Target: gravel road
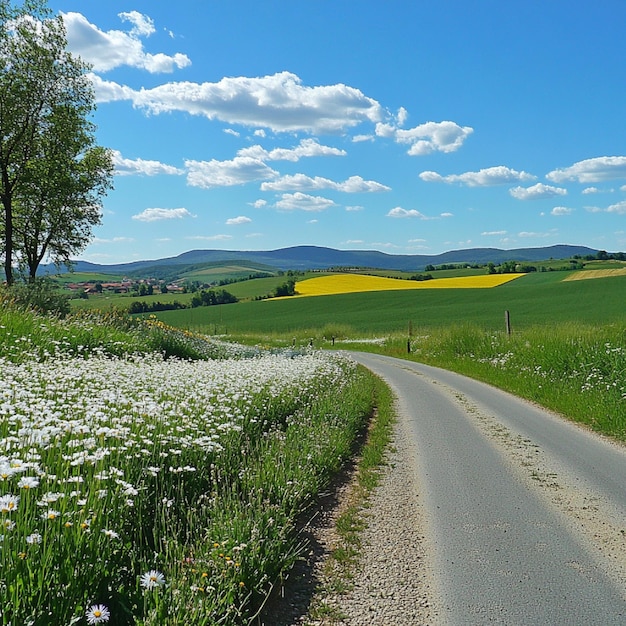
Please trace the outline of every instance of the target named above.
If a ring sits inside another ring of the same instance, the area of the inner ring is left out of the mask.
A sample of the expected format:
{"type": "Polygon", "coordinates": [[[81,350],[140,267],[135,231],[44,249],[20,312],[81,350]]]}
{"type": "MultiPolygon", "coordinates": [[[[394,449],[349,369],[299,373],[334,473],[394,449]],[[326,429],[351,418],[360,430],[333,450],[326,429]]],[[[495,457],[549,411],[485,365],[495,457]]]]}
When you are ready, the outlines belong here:
{"type": "Polygon", "coordinates": [[[398,396],[399,420],[391,463],[368,511],[362,558],[351,593],[325,597],[324,602],[344,614],[343,621],[300,618],[292,624],[343,624],[351,626],[456,624],[599,624],[626,624],[626,450],[536,407],[490,387],[441,370],[381,356],[353,353],[353,357],[386,379],[398,396]]]}

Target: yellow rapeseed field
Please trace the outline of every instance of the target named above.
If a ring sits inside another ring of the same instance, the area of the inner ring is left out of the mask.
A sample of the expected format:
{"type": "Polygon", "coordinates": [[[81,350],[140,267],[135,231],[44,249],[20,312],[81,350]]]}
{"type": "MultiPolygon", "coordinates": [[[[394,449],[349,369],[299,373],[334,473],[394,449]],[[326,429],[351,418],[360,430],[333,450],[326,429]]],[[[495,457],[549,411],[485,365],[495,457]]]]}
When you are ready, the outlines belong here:
{"type": "Polygon", "coordinates": [[[430,289],[457,289],[488,288],[495,287],[515,279],[523,275],[518,273],[512,274],[498,274],[435,279],[424,281],[406,280],[358,274],[336,274],[308,279],[296,283],[296,292],[298,296],[333,295],[337,294],[361,292],[391,290],[430,289]]]}
{"type": "Polygon", "coordinates": [[[577,271],[566,277],[564,281],[580,280],[610,277],[622,275],[626,275],[626,268],[615,268],[613,269],[607,269],[587,270],[577,271]]]}

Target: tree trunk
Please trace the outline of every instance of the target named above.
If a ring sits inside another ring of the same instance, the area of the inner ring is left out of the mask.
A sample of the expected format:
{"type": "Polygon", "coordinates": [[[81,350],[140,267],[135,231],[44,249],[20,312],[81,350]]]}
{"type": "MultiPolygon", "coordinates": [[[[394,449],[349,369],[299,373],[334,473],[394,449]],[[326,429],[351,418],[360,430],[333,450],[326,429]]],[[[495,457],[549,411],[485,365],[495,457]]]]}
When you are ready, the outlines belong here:
{"type": "Polygon", "coordinates": [[[7,197],[3,197],[4,212],[5,216],[4,221],[4,239],[5,253],[4,266],[6,282],[9,286],[13,285],[14,281],[12,266],[13,248],[13,227],[11,199],[7,197]]]}

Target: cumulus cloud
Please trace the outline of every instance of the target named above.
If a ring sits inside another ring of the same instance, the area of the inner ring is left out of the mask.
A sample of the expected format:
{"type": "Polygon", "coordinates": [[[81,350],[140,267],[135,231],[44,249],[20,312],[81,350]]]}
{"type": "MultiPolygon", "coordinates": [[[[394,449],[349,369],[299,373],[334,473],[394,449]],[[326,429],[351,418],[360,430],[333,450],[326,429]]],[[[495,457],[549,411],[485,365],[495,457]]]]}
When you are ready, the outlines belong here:
{"type": "Polygon", "coordinates": [[[561,183],[565,181],[577,181],[581,183],[591,183],[626,178],[626,156],[607,156],[588,159],[580,161],[567,168],[553,170],[545,176],[551,182],[561,183]]]}
{"type": "Polygon", "coordinates": [[[621,215],[626,214],[626,201],[622,201],[615,204],[609,206],[606,210],[607,212],[612,213],[620,214],[621,215]]]}
{"type": "Polygon", "coordinates": [[[277,209],[288,211],[299,210],[311,212],[320,212],[329,209],[337,204],[333,201],[325,197],[307,195],[300,192],[290,194],[283,194],[280,200],[275,205],[277,209]]]}
{"type": "Polygon", "coordinates": [[[261,183],[261,191],[292,191],[309,190],[332,189],[338,191],[349,193],[377,192],[390,190],[390,188],[380,183],[373,181],[367,181],[359,176],[352,176],[342,182],[336,182],[326,178],[320,177],[310,177],[304,174],[297,174],[293,175],[286,175],[274,181],[261,183]]]}
{"type": "Polygon", "coordinates": [[[600,191],[597,187],[593,186],[592,186],[582,190],[582,194],[586,195],[591,194],[600,193],[600,191]]]}
{"type": "Polygon", "coordinates": [[[185,165],[188,169],[187,181],[190,186],[207,189],[217,187],[239,185],[254,181],[275,178],[279,174],[260,160],[249,157],[235,157],[234,159],[225,161],[218,161],[214,159],[210,161],[185,160],[185,165]]]}
{"type": "Polygon", "coordinates": [[[408,114],[407,110],[403,107],[399,107],[396,117],[399,126],[403,126],[408,118],[408,114]]]}
{"type": "Polygon", "coordinates": [[[135,159],[128,159],[123,157],[120,151],[114,150],[112,153],[115,174],[121,176],[142,175],[146,176],[167,175],[180,175],[184,174],[184,170],[153,160],[135,159]]]}
{"type": "Polygon", "coordinates": [[[515,198],[521,200],[530,200],[550,198],[557,196],[562,196],[567,194],[567,189],[546,185],[542,183],[538,183],[530,187],[526,188],[519,186],[509,190],[510,195],[515,198]]]}
{"type": "Polygon", "coordinates": [[[226,225],[239,225],[248,223],[252,222],[251,218],[244,216],[238,216],[234,218],[230,218],[226,220],[226,225]]]}
{"type": "Polygon", "coordinates": [[[414,209],[407,210],[401,207],[396,207],[392,209],[387,213],[387,217],[398,218],[416,218],[424,220],[428,218],[424,215],[418,211],[414,209]]]}
{"type": "Polygon", "coordinates": [[[297,75],[289,72],[282,72],[262,77],[226,77],[215,83],[171,82],[148,89],[134,90],[127,87],[100,84],[96,92],[98,98],[103,94],[111,100],[113,95],[118,99],[131,100],[133,105],[154,114],[182,111],[231,124],[268,128],[278,132],[291,132],[338,133],[366,121],[374,123],[380,121],[383,115],[383,109],[377,101],[364,95],[361,91],[343,84],[316,86],[305,86],[297,75]]]}
{"type": "Polygon", "coordinates": [[[451,184],[456,183],[472,187],[481,187],[492,186],[516,182],[534,181],[536,177],[524,171],[518,171],[505,166],[493,166],[495,167],[485,168],[475,172],[467,172],[456,175],[449,175],[443,176],[433,171],[425,171],[419,174],[420,179],[426,182],[441,182],[451,184]]]}
{"type": "Polygon", "coordinates": [[[319,144],[315,139],[308,138],[302,140],[298,146],[294,148],[277,148],[269,151],[258,145],[251,146],[238,151],[237,155],[251,157],[263,161],[274,161],[283,160],[296,162],[305,157],[332,156],[345,156],[347,153],[343,150],[319,144]]]}
{"type": "Polygon", "coordinates": [[[569,215],[573,213],[574,209],[562,206],[556,206],[558,207],[554,207],[551,211],[551,215],[556,216],[562,216],[569,215]]]}
{"type": "Polygon", "coordinates": [[[190,217],[194,217],[187,209],[183,208],[168,209],[162,208],[148,208],[140,213],[132,216],[132,219],[144,222],[150,222],[166,220],[179,219],[190,217]]]}
{"type": "MultiPolygon", "coordinates": [[[[440,122],[428,122],[407,130],[395,128],[392,133],[398,143],[409,144],[408,155],[419,156],[425,155],[435,152],[447,153],[456,151],[461,147],[465,140],[474,130],[470,127],[462,127],[451,121],[444,121],[440,122]]],[[[385,126],[379,125],[376,132],[384,136],[389,136],[390,132],[389,124],[385,126]]]]}
{"type": "Polygon", "coordinates": [[[171,73],[174,69],[187,67],[192,62],[185,54],[177,53],[172,56],[160,53],[152,54],[145,52],[141,37],[150,37],[155,31],[153,21],[147,16],[133,11],[119,14],[120,20],[132,23],[132,29],[127,32],[115,30],[105,32],[89,22],[82,14],[74,12],[61,13],[67,33],[68,49],[90,63],[96,72],[105,72],[121,66],[130,66],[146,70],[151,73],[171,73]]]}

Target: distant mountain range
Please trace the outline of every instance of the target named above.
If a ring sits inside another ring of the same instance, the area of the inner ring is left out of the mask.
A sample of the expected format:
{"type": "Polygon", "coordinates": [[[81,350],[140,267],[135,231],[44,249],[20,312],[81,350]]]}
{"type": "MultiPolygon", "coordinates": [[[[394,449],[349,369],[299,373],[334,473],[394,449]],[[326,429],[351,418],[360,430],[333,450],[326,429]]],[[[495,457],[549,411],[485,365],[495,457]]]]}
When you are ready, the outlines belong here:
{"type": "MultiPolygon", "coordinates": [[[[341,250],[324,247],[302,245],[268,251],[195,250],[186,252],[174,257],[110,265],[95,264],[83,261],[76,261],[74,271],[116,274],[150,275],[150,268],[156,268],[209,264],[241,262],[247,262],[280,270],[318,270],[336,267],[353,267],[411,271],[423,271],[427,265],[458,264],[462,263],[481,264],[492,262],[496,265],[507,261],[534,262],[551,259],[566,259],[575,256],[595,255],[598,251],[584,246],[564,245],[506,250],[495,248],[477,248],[451,251],[435,255],[397,255],[368,250],[341,250]]],[[[53,266],[42,266],[42,272],[56,273],[53,266]]]]}

